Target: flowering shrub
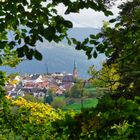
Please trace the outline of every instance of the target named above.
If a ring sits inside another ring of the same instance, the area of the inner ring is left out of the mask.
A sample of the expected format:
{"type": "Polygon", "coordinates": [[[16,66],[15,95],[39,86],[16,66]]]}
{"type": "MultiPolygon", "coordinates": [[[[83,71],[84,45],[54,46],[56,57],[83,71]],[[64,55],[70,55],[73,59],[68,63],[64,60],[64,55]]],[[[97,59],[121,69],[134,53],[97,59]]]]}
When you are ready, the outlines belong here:
{"type": "Polygon", "coordinates": [[[61,120],[65,120],[65,116],[68,115],[71,117],[75,116],[74,115],[74,112],[63,112],[62,110],[58,109],[53,109],[50,105],[46,104],[40,103],[29,102],[22,98],[18,98],[17,100],[11,100],[10,98],[11,106],[11,114],[9,114],[9,119],[11,123],[7,124],[6,128],[8,132],[9,133],[4,133],[5,129],[3,127],[3,131],[0,138],[2,138],[11,139],[11,138],[15,139],[19,137],[23,139],[29,139],[27,138],[36,139],[50,139],[48,140],[55,139],[55,137],[57,132],[52,133],[53,129],[52,124],[52,122],[61,120]]]}

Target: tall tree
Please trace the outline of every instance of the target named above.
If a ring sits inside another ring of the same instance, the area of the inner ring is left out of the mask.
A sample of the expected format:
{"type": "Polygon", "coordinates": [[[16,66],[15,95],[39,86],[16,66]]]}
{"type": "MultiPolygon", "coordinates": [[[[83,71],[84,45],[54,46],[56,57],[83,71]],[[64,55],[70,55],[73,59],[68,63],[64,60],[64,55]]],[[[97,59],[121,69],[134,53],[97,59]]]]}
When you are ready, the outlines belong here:
{"type": "Polygon", "coordinates": [[[123,4],[119,7],[121,10],[119,15],[117,18],[110,20],[110,23],[115,23],[115,27],[110,27],[109,24],[104,24],[106,25],[102,28],[102,32],[95,36],[94,35],[90,36],[90,43],[95,45],[95,48],[94,57],[97,57],[98,53],[105,53],[108,58],[107,61],[107,65],[111,65],[113,64],[117,66],[117,70],[116,72],[120,77],[118,82],[120,83],[118,87],[119,93],[124,96],[128,98],[134,98],[135,95],[139,95],[140,89],[140,84],[139,86],[140,78],[140,71],[139,66],[140,62],[139,61],[140,57],[139,53],[140,49],[140,29],[140,15],[139,17],[140,11],[140,1],[138,0],[134,0],[123,4]],[[101,37],[102,41],[100,42],[99,40],[101,37]]]}
{"type": "Polygon", "coordinates": [[[115,30],[114,31],[114,35],[115,35],[112,40],[113,48],[115,50],[112,54],[110,60],[110,62],[117,63],[119,64],[119,72],[121,76],[120,82],[122,83],[119,89],[123,91],[124,94],[128,94],[126,95],[128,98],[132,98],[136,95],[139,95],[140,89],[140,84],[139,86],[140,78],[140,70],[139,66],[140,62],[139,61],[140,57],[139,53],[140,49],[140,39],[139,41],[140,35],[140,16],[139,18],[140,10],[140,1],[138,0],[133,0],[133,1],[121,6],[122,12],[121,10],[120,15],[118,18],[119,22],[116,24],[116,28],[119,28],[115,30]]]}

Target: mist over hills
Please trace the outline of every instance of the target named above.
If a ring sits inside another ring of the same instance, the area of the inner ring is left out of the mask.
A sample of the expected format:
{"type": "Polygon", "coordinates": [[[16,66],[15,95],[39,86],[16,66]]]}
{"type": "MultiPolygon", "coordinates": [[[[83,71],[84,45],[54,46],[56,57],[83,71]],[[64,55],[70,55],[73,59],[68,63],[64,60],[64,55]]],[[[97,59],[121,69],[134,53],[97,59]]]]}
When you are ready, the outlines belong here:
{"type": "MultiPolygon", "coordinates": [[[[42,43],[38,42],[37,44],[37,48],[43,55],[43,59],[42,61],[32,60],[27,60],[20,63],[16,68],[2,67],[0,69],[5,70],[8,74],[11,73],[15,73],[17,72],[21,74],[30,73],[47,73],[47,67],[49,72],[49,73],[60,72],[65,72],[72,73],[73,69],[74,61],[76,62],[79,75],[80,78],[84,78],[85,79],[89,78],[89,75],[87,73],[89,66],[95,65],[96,68],[99,69],[101,68],[101,64],[102,62],[105,58],[104,54],[98,55],[100,56],[96,59],[94,59],[88,60],[86,55],[85,55],[84,51],[78,51],[73,47],[68,45],[66,41],[66,40],[63,41],[57,44],[53,42],[51,43],[45,41],[42,43]]],[[[72,28],[68,33],[69,37],[74,37],[80,41],[85,40],[83,39],[87,37],[91,34],[95,34],[99,32],[100,31],[99,29],[89,28],[72,28]]]]}

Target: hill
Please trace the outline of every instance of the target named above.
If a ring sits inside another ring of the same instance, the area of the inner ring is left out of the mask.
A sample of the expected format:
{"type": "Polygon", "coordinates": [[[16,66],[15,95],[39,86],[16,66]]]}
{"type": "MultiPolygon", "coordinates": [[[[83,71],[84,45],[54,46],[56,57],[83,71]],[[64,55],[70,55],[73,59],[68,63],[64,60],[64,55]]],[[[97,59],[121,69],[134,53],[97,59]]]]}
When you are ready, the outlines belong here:
{"type": "MultiPolygon", "coordinates": [[[[72,73],[74,60],[75,61],[76,61],[78,69],[78,72],[80,77],[85,79],[89,77],[87,73],[88,67],[92,65],[94,65],[99,69],[101,68],[101,64],[105,57],[104,55],[100,55],[97,60],[91,59],[93,60],[87,60],[87,57],[83,51],[78,51],[73,47],[68,45],[66,41],[67,40],[65,40],[57,44],[53,42],[49,43],[46,41],[45,41],[42,43],[38,42],[37,44],[37,48],[43,55],[43,60],[41,61],[33,60],[29,61],[29,60],[24,61],[17,66],[16,68],[2,67],[1,69],[6,71],[8,73],[13,73],[17,72],[21,74],[30,73],[46,73],[47,66],[50,73],[59,72],[67,72],[72,73]]],[[[100,31],[99,29],[89,28],[74,28],[68,31],[69,38],[70,37],[74,37],[79,40],[81,41],[85,38],[94,33],[95,34],[99,32],[100,31]]]]}

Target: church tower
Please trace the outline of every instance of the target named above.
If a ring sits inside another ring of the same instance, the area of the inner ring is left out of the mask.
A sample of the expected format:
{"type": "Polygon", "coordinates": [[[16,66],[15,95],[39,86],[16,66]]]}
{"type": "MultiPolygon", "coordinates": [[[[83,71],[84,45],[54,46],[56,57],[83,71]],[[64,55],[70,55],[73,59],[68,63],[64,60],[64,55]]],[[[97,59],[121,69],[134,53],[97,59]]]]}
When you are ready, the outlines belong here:
{"type": "Polygon", "coordinates": [[[75,61],[74,62],[73,74],[73,78],[78,78],[78,73],[75,61]]]}

